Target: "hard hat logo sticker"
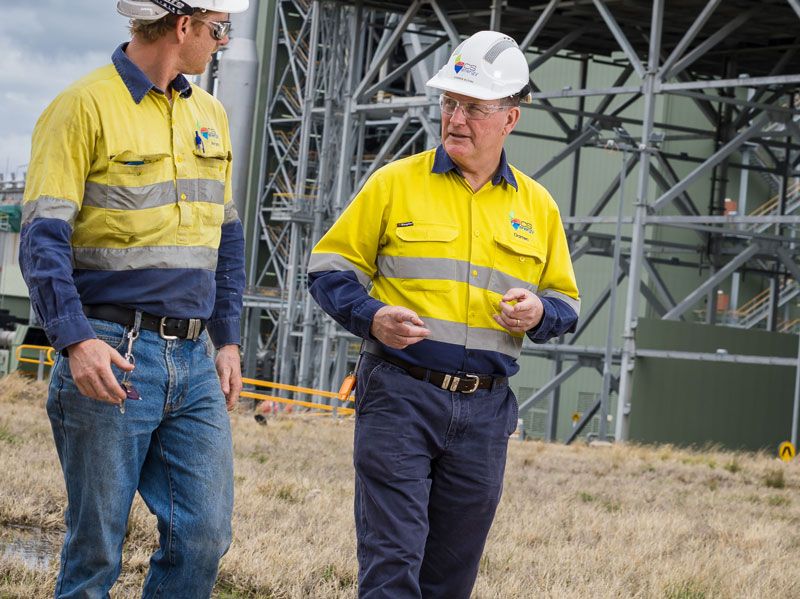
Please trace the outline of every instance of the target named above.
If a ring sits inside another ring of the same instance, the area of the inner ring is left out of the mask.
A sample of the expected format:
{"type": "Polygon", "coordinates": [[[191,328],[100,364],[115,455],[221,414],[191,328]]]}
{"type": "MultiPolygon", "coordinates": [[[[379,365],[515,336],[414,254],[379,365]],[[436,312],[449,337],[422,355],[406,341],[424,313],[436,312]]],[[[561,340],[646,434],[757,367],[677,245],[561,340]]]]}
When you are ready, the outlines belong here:
{"type": "Polygon", "coordinates": [[[454,66],[454,70],[456,74],[464,75],[468,75],[473,77],[477,76],[477,69],[476,65],[469,63],[463,61],[461,54],[456,54],[453,56],[454,66]]]}

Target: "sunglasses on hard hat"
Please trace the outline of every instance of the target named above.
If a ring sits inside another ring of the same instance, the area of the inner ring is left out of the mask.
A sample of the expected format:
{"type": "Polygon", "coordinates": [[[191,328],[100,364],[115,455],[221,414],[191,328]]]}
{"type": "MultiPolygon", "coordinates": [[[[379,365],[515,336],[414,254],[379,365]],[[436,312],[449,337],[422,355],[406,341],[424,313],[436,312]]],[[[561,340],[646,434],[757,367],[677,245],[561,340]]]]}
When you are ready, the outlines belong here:
{"type": "Polygon", "coordinates": [[[484,120],[489,118],[494,114],[500,111],[514,108],[510,105],[492,104],[483,104],[468,102],[461,102],[444,94],[440,95],[439,104],[442,112],[451,117],[460,106],[465,118],[472,120],[484,120]]]}
{"type": "Polygon", "coordinates": [[[209,21],[197,18],[194,20],[201,22],[210,28],[213,38],[219,41],[223,40],[231,31],[231,21],[209,21]]]}

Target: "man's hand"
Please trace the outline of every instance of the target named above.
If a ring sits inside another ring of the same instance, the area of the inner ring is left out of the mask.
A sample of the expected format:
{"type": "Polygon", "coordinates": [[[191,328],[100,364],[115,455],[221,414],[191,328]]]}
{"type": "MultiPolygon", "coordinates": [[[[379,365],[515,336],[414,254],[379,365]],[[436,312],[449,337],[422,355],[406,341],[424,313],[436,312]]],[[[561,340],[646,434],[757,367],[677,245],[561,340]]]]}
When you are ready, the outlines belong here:
{"type": "Polygon", "coordinates": [[[525,332],[539,324],[544,314],[544,308],[542,302],[533,292],[520,288],[511,288],[505,294],[499,304],[500,313],[492,316],[496,322],[508,330],[516,333],[525,332]]]}
{"type": "Polygon", "coordinates": [[[88,339],[69,346],[68,350],[70,371],[78,389],[82,394],[96,400],[119,405],[124,398],[126,394],[115,378],[111,368],[111,363],[124,371],[130,371],[135,368],[113,348],[105,342],[98,339],[88,339]]]}
{"type": "Polygon", "coordinates": [[[227,411],[231,411],[236,407],[242,387],[241,364],[239,350],[239,346],[235,344],[230,344],[222,347],[218,350],[215,363],[216,368],[221,384],[221,388],[226,399],[227,411]]]}
{"type": "Polygon", "coordinates": [[[430,332],[416,313],[409,309],[399,306],[383,306],[374,315],[370,329],[371,334],[383,344],[395,349],[403,349],[408,346],[417,343],[427,337],[430,332]]]}

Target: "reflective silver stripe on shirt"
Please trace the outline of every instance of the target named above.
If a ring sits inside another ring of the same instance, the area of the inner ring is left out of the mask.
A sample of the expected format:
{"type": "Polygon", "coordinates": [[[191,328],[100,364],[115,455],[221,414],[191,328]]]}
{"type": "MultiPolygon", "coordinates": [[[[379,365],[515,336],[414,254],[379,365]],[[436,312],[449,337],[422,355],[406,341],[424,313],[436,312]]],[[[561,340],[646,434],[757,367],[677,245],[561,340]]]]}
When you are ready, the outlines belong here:
{"type": "Polygon", "coordinates": [[[186,201],[199,201],[217,204],[224,204],[225,182],[207,179],[179,179],[177,183],[177,191],[175,183],[168,181],[145,186],[135,187],[112,186],[91,182],[86,183],[83,201],[84,205],[103,208],[122,210],[144,209],[173,204],[179,199],[186,201]],[[186,194],[186,198],[180,198],[182,194],[186,194]]]}
{"type": "Polygon", "coordinates": [[[489,267],[471,265],[467,262],[459,260],[443,258],[406,257],[386,255],[380,255],[377,260],[378,272],[387,278],[443,280],[451,280],[461,282],[466,282],[472,286],[503,294],[513,287],[519,287],[533,291],[537,290],[536,286],[521,279],[489,267]]]}
{"type": "Polygon", "coordinates": [[[419,279],[465,281],[468,268],[468,264],[462,261],[444,258],[438,258],[416,257],[412,258],[388,255],[380,255],[377,259],[377,265],[378,271],[383,277],[390,278],[419,279]]]}
{"type": "Polygon", "coordinates": [[[187,201],[199,201],[217,204],[224,204],[225,183],[222,181],[207,179],[179,179],[177,182],[178,197],[182,200],[187,201]],[[187,196],[185,199],[180,197],[183,193],[187,196]]]}
{"type": "Polygon", "coordinates": [[[427,316],[422,319],[427,327],[432,333],[427,339],[461,346],[470,349],[498,352],[516,358],[520,355],[522,344],[522,337],[516,337],[504,330],[474,327],[468,327],[466,324],[432,318],[427,316]]]}
{"type": "Polygon", "coordinates": [[[103,208],[123,210],[128,210],[152,208],[176,203],[175,184],[171,181],[138,187],[132,187],[110,186],[93,182],[86,182],[83,201],[84,205],[103,208]]]}
{"type": "Polygon", "coordinates": [[[550,297],[558,299],[564,302],[575,311],[576,315],[580,315],[580,306],[581,304],[580,299],[575,299],[568,296],[562,293],[550,289],[546,289],[537,294],[541,297],[550,297]]]}
{"type": "Polygon", "coordinates": [[[341,255],[333,253],[312,253],[308,265],[308,272],[339,271],[349,271],[354,273],[358,280],[363,286],[367,287],[371,281],[370,277],[341,255]]]}
{"type": "Polygon", "coordinates": [[[37,218],[49,218],[62,220],[73,226],[76,217],[78,213],[78,207],[76,203],[69,200],[47,196],[41,196],[33,200],[25,203],[22,208],[22,218],[21,225],[25,225],[37,218]]]}
{"type": "Polygon", "coordinates": [[[73,247],[73,260],[75,268],[93,270],[107,270],[118,271],[149,268],[160,269],[168,269],[172,268],[216,270],[218,255],[217,249],[198,246],[151,246],[149,247],[114,248],[99,248],[73,247]]]}

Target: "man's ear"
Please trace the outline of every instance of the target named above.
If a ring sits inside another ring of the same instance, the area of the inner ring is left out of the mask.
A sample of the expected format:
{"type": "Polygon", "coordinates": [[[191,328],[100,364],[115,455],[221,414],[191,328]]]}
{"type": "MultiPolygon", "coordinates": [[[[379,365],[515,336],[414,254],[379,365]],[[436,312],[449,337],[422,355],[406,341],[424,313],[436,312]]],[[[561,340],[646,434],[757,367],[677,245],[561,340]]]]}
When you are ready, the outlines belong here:
{"type": "Polygon", "coordinates": [[[508,135],[512,132],[519,120],[521,112],[519,107],[515,107],[507,111],[506,116],[506,120],[504,124],[503,133],[504,135],[508,135]]]}
{"type": "Polygon", "coordinates": [[[176,20],[175,31],[176,38],[179,43],[182,43],[188,37],[191,27],[191,16],[182,15],[176,20]]]}

